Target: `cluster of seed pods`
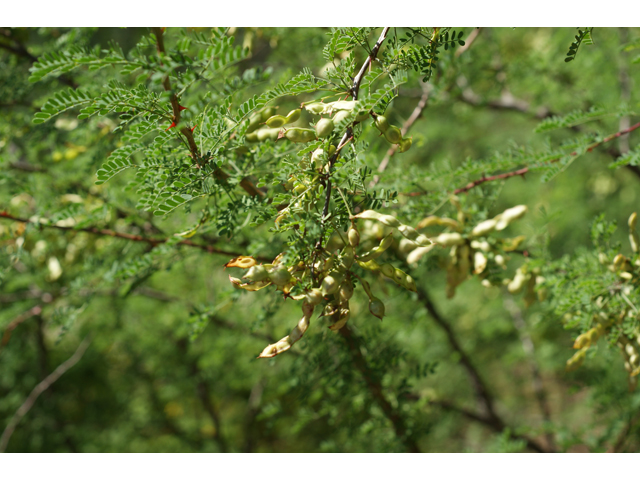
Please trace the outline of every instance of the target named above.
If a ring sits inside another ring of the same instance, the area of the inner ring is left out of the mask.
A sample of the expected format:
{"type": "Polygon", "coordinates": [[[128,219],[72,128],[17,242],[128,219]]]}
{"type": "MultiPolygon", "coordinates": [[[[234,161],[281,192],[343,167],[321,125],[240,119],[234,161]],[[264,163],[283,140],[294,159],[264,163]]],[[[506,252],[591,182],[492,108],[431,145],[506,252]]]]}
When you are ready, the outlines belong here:
{"type": "MultiPolygon", "coordinates": [[[[263,142],[269,140],[274,141],[285,139],[295,143],[306,143],[329,137],[334,132],[335,126],[345,119],[349,119],[353,122],[362,122],[370,116],[369,112],[358,112],[359,103],[355,100],[339,100],[334,102],[326,103],[319,101],[304,104],[298,109],[293,110],[285,116],[275,114],[275,109],[271,107],[254,113],[249,119],[249,125],[246,132],[245,139],[247,143],[263,142]],[[287,127],[300,119],[302,107],[313,115],[327,115],[326,117],[322,117],[315,123],[314,128],[305,128],[293,126],[287,127]]],[[[412,139],[403,137],[399,128],[389,124],[384,116],[376,115],[374,124],[388,142],[398,144],[400,152],[405,152],[411,147],[412,139]]]]}
{"type": "MultiPolygon", "coordinates": [[[[630,306],[619,312],[601,311],[593,315],[592,320],[593,327],[576,338],[573,348],[578,350],[566,363],[567,372],[580,368],[586,358],[586,354],[590,347],[594,346],[599,338],[611,333],[614,327],[619,325],[628,317],[637,319],[640,314],[630,306]]],[[[633,260],[621,254],[617,254],[613,259],[608,259],[605,253],[599,253],[599,262],[618,277],[619,288],[610,290],[608,295],[612,296],[619,295],[623,296],[628,295],[637,288],[640,281],[640,259],[633,260]]],[[[625,368],[629,375],[629,384],[630,390],[635,389],[640,371],[640,327],[632,333],[625,333],[620,329],[616,329],[617,334],[616,343],[622,353],[625,368]]],[[[629,241],[634,254],[638,253],[640,243],[636,229],[637,215],[634,211],[629,218],[628,222],[629,230],[629,241]]],[[[604,309],[609,302],[603,296],[596,298],[596,304],[604,309]]]]}

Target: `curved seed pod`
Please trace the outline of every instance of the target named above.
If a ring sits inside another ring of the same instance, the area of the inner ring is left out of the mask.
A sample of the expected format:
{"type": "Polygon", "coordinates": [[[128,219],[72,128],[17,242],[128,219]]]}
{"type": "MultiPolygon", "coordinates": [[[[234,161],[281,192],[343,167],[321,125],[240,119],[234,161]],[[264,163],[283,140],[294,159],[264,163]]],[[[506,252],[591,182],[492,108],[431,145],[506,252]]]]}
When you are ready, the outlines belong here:
{"type": "Polygon", "coordinates": [[[502,239],[503,246],[502,249],[506,252],[514,251],[526,240],[526,236],[522,235],[509,239],[502,239]]]}
{"type": "Polygon", "coordinates": [[[302,308],[303,316],[296,326],[291,331],[289,334],[274,344],[268,345],[259,356],[258,358],[271,358],[287,350],[301,338],[308,328],[310,319],[313,313],[314,306],[304,302],[302,308]]]}
{"type": "Polygon", "coordinates": [[[348,302],[345,302],[340,305],[340,313],[338,321],[329,327],[333,331],[337,331],[345,326],[350,317],[350,313],[349,306],[348,302]]]}
{"type": "Polygon", "coordinates": [[[283,286],[289,283],[294,279],[290,273],[284,265],[278,265],[269,271],[269,280],[274,284],[278,286],[283,286]]]}
{"type": "Polygon", "coordinates": [[[271,285],[271,282],[267,280],[264,280],[260,282],[248,283],[243,283],[241,279],[229,276],[230,281],[236,289],[242,289],[248,291],[257,291],[270,285],[271,285]]]}
{"type": "Polygon", "coordinates": [[[474,227],[471,233],[472,236],[481,236],[486,235],[494,230],[498,222],[498,221],[495,217],[494,219],[486,220],[480,223],[474,227]]]}
{"type": "Polygon", "coordinates": [[[485,269],[487,265],[487,259],[485,255],[481,252],[477,250],[474,254],[474,269],[473,273],[477,275],[477,274],[481,274],[485,269]]]}
{"type": "Polygon", "coordinates": [[[412,251],[419,247],[418,246],[415,242],[414,242],[406,238],[402,238],[404,239],[401,239],[398,245],[397,251],[402,254],[408,254],[412,251]]]}
{"type": "Polygon", "coordinates": [[[406,289],[413,292],[417,291],[416,285],[414,279],[409,275],[397,268],[396,268],[389,264],[381,264],[380,267],[381,272],[396,283],[406,289]]]}
{"type": "Polygon", "coordinates": [[[434,239],[434,243],[447,247],[457,245],[461,245],[465,243],[465,240],[462,235],[456,232],[450,233],[443,233],[434,239]]]}
{"type": "Polygon", "coordinates": [[[399,144],[402,140],[402,136],[401,132],[399,128],[395,126],[389,126],[389,128],[385,131],[384,136],[386,140],[393,144],[399,144]]]}
{"type": "Polygon", "coordinates": [[[286,119],[286,124],[290,124],[295,122],[300,118],[301,114],[301,109],[298,108],[291,111],[287,114],[286,119]]]}
{"type": "Polygon", "coordinates": [[[390,234],[384,238],[383,238],[379,245],[373,249],[369,252],[361,256],[357,259],[361,262],[367,262],[371,260],[374,260],[382,255],[382,253],[390,247],[393,243],[393,239],[392,234],[390,234]]]}
{"type": "Polygon", "coordinates": [[[408,138],[404,138],[400,141],[398,150],[401,154],[409,150],[412,144],[412,137],[408,138]]]}
{"type": "Polygon", "coordinates": [[[413,241],[420,246],[428,246],[433,243],[429,238],[424,235],[419,234],[416,230],[409,226],[401,224],[394,216],[381,214],[372,210],[368,210],[351,217],[354,218],[361,218],[365,219],[376,220],[384,224],[397,229],[403,236],[413,241]]]}
{"type": "Polygon", "coordinates": [[[376,272],[380,271],[380,265],[375,262],[375,260],[370,260],[366,262],[363,262],[359,260],[356,260],[356,261],[360,267],[370,271],[376,272]]]}
{"type": "Polygon", "coordinates": [[[224,265],[225,268],[230,267],[237,267],[245,269],[252,267],[258,263],[253,257],[249,256],[240,256],[231,260],[224,265]]]}
{"type": "Polygon", "coordinates": [[[566,363],[566,372],[570,372],[575,370],[581,366],[586,356],[586,352],[589,347],[586,347],[581,349],[572,356],[566,363]]]}
{"type": "Polygon", "coordinates": [[[527,280],[527,276],[524,272],[522,268],[518,268],[515,275],[513,280],[508,284],[507,288],[510,293],[515,294],[520,293],[524,286],[525,281],[527,280]]]}
{"type": "Polygon", "coordinates": [[[247,133],[245,136],[245,141],[248,143],[256,143],[259,141],[256,133],[247,133]]]}
{"type": "Polygon", "coordinates": [[[495,255],[494,260],[496,264],[504,269],[506,268],[505,260],[503,256],[501,255],[495,255]]]}
{"type": "Polygon", "coordinates": [[[348,237],[349,244],[354,248],[358,246],[360,242],[360,235],[357,229],[356,229],[353,224],[348,231],[347,235],[348,237]]]}
{"type": "Polygon", "coordinates": [[[406,260],[409,265],[416,264],[425,254],[429,252],[435,248],[435,244],[424,247],[419,247],[414,250],[408,255],[406,260]]]}
{"type": "Polygon", "coordinates": [[[262,122],[265,122],[276,113],[276,108],[274,107],[267,107],[263,109],[262,109],[260,113],[262,122]]]}
{"type": "Polygon", "coordinates": [[[525,294],[523,298],[525,305],[527,308],[533,304],[537,298],[535,290],[536,280],[534,275],[529,275],[525,294]]]}
{"type": "Polygon", "coordinates": [[[443,226],[451,228],[455,230],[460,230],[460,224],[456,220],[444,217],[433,216],[429,216],[420,221],[416,226],[416,230],[432,226],[443,226]]]}
{"type": "Polygon", "coordinates": [[[306,302],[314,306],[322,302],[324,299],[321,289],[315,288],[313,289],[312,289],[306,293],[306,302]]]}
{"type": "Polygon", "coordinates": [[[385,308],[384,304],[380,299],[373,297],[369,303],[369,309],[372,314],[378,318],[382,320],[385,314],[385,308]]]}
{"type": "Polygon", "coordinates": [[[279,128],[283,126],[288,123],[287,118],[281,115],[275,115],[273,116],[268,118],[265,123],[268,127],[273,128],[279,128]]]}
{"type": "Polygon", "coordinates": [[[639,251],[640,245],[640,238],[636,230],[636,226],[638,217],[636,212],[631,214],[628,220],[629,232],[629,239],[632,250],[635,254],[639,251]]]}
{"type": "Polygon", "coordinates": [[[614,257],[613,261],[613,265],[615,269],[619,269],[623,267],[626,262],[626,258],[622,254],[618,254],[614,257]]]}
{"type": "Polygon", "coordinates": [[[263,142],[269,140],[277,141],[280,131],[280,129],[276,128],[264,128],[257,131],[256,134],[259,142],[263,142]]]}
{"type": "Polygon", "coordinates": [[[491,248],[490,244],[486,241],[482,241],[472,240],[470,243],[471,248],[475,250],[480,250],[484,252],[488,252],[492,249],[491,248]]]}
{"type": "Polygon", "coordinates": [[[253,112],[249,117],[249,125],[246,131],[246,133],[250,133],[254,131],[259,128],[260,124],[263,120],[260,112],[253,112]]]}
{"type": "Polygon", "coordinates": [[[343,253],[340,259],[342,264],[345,268],[345,269],[349,270],[353,264],[355,260],[355,249],[351,245],[347,245],[344,249],[343,253]]]}
{"type": "Polygon", "coordinates": [[[249,281],[254,282],[258,282],[269,279],[269,274],[265,266],[261,265],[255,265],[250,268],[247,273],[242,278],[249,281]]]}
{"type": "Polygon", "coordinates": [[[285,130],[284,136],[289,140],[295,143],[305,143],[310,142],[316,139],[316,135],[314,130],[295,127],[285,130]]]}
{"type": "Polygon", "coordinates": [[[369,117],[370,113],[365,111],[361,111],[363,112],[360,112],[356,115],[355,120],[357,122],[361,122],[365,120],[369,117]]]}
{"type": "Polygon", "coordinates": [[[326,105],[330,106],[330,111],[340,111],[338,110],[347,111],[353,111],[357,105],[357,101],[353,100],[339,100],[326,105]]]}
{"type": "Polygon", "coordinates": [[[377,116],[374,122],[375,127],[383,134],[388,130],[389,126],[389,124],[385,116],[380,115],[378,116],[377,116]]]}
{"type": "Polygon", "coordinates": [[[528,209],[526,205],[519,205],[514,207],[513,207],[506,210],[501,214],[494,218],[498,219],[495,229],[500,231],[507,227],[512,221],[520,218],[526,213],[528,209]]]}
{"type": "Polygon", "coordinates": [[[324,138],[328,136],[333,132],[334,128],[334,121],[329,118],[321,118],[317,123],[315,127],[318,138],[324,138]]]}

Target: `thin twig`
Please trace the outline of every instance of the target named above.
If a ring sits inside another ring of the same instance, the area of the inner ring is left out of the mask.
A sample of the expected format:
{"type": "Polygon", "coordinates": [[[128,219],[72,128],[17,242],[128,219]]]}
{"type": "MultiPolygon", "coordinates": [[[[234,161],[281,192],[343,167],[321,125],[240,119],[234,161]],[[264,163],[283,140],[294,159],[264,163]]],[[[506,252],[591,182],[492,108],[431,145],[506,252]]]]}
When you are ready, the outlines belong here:
{"type": "Polygon", "coordinates": [[[10,339],[12,331],[21,323],[30,318],[34,316],[39,315],[42,311],[41,305],[36,305],[27,311],[19,315],[7,325],[1,341],[0,346],[4,347],[10,339]]]}
{"type": "MultiPolygon", "coordinates": [[[[546,426],[551,426],[551,409],[547,397],[539,367],[535,357],[535,347],[532,339],[521,311],[511,297],[506,297],[504,301],[505,308],[511,315],[515,327],[519,334],[522,346],[527,358],[531,372],[533,389],[546,426]]],[[[549,449],[556,450],[554,437],[552,432],[547,432],[545,435],[549,449]]]]}
{"type": "Polygon", "coordinates": [[[39,396],[82,358],[91,341],[88,335],[80,344],[73,355],[67,360],[61,364],[49,375],[33,389],[23,404],[18,409],[9,422],[0,439],[0,453],[4,452],[13,433],[20,421],[30,410],[39,396]]]}
{"type": "Polygon", "coordinates": [[[479,28],[475,28],[469,35],[465,41],[465,45],[464,45],[457,49],[455,53],[455,57],[457,58],[470,48],[471,46],[477,38],[480,33],[481,29],[479,28]]]}
{"type": "Polygon", "coordinates": [[[419,453],[420,451],[416,442],[412,435],[407,430],[404,420],[385,397],[382,390],[382,386],[379,380],[372,371],[361,351],[360,345],[361,341],[350,329],[347,325],[338,330],[345,340],[355,366],[359,370],[363,377],[372,396],[383,412],[392,424],[396,435],[411,453],[419,453]]]}
{"type": "MultiPolygon", "coordinates": [[[[505,179],[515,176],[523,176],[530,171],[530,167],[524,167],[515,171],[514,171],[492,176],[485,176],[469,183],[463,187],[456,189],[453,194],[465,193],[474,188],[482,184],[493,181],[505,179]]],[[[585,152],[591,152],[597,147],[601,145],[640,128],[640,122],[637,124],[606,137],[602,140],[594,143],[587,148],[585,152]]],[[[550,160],[545,163],[554,163],[560,160],[563,157],[559,156],[558,158],[550,160]]],[[[573,151],[569,156],[577,156],[579,152],[573,151]]]]}
{"type": "MultiPolygon", "coordinates": [[[[128,233],[118,232],[108,229],[101,229],[94,227],[84,227],[80,228],[41,223],[24,218],[16,217],[5,211],[0,211],[0,217],[19,222],[35,224],[42,228],[49,228],[67,231],[80,231],[98,235],[115,237],[133,241],[147,243],[155,247],[160,244],[166,243],[169,239],[156,239],[128,233]]],[[[182,240],[176,245],[183,245],[200,249],[213,254],[218,254],[236,257],[245,254],[221,249],[208,245],[203,245],[195,243],[190,240],[182,240]]],[[[256,259],[262,261],[270,261],[267,257],[255,256],[256,259]]]]}

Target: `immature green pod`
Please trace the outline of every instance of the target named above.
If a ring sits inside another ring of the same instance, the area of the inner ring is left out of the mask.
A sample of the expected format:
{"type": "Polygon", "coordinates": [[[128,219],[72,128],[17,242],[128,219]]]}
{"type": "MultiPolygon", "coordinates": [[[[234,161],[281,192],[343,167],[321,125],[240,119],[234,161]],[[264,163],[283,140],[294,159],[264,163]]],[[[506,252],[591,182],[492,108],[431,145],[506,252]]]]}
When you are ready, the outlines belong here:
{"type": "Polygon", "coordinates": [[[253,265],[248,271],[242,278],[249,281],[253,282],[257,282],[265,280],[269,278],[269,273],[266,268],[262,265],[253,265]]]}
{"type": "Polygon", "coordinates": [[[346,111],[338,111],[333,117],[333,122],[336,124],[343,120],[349,116],[350,112],[346,111]]]}
{"type": "Polygon", "coordinates": [[[283,286],[290,282],[293,278],[285,266],[279,265],[272,269],[269,273],[269,278],[273,284],[279,286],[283,286]]]}
{"type": "Polygon", "coordinates": [[[363,255],[359,257],[359,261],[363,262],[367,262],[371,260],[374,260],[381,256],[383,252],[387,250],[393,243],[393,238],[391,233],[384,238],[382,240],[379,245],[374,248],[370,251],[363,255]]]}
{"type": "Polygon", "coordinates": [[[369,305],[369,309],[372,314],[378,318],[382,320],[385,314],[385,307],[383,302],[374,296],[370,301],[369,305]]]}
{"type": "Polygon", "coordinates": [[[345,302],[347,301],[353,296],[354,290],[352,282],[349,280],[345,280],[340,286],[339,293],[339,297],[341,302],[345,302]]]}
{"type": "Polygon", "coordinates": [[[283,126],[288,123],[287,118],[281,115],[275,115],[267,119],[266,123],[268,127],[273,128],[279,128],[283,126]]]}
{"type": "Polygon", "coordinates": [[[260,113],[262,123],[263,122],[265,122],[276,113],[276,108],[274,107],[268,107],[263,109],[262,109],[260,113]]]}
{"type": "Polygon", "coordinates": [[[360,235],[357,229],[352,225],[348,231],[348,239],[351,246],[355,248],[359,245],[360,241],[360,235]]]}
{"type": "Polygon", "coordinates": [[[317,123],[315,127],[316,128],[317,136],[320,138],[324,138],[328,136],[333,132],[334,128],[334,121],[329,118],[321,118],[317,123]]]}
{"type": "Polygon", "coordinates": [[[344,266],[347,270],[350,269],[354,262],[355,258],[355,249],[351,245],[347,245],[344,249],[344,251],[341,257],[341,261],[344,266]]]}
{"type": "Polygon", "coordinates": [[[316,115],[320,115],[324,113],[327,108],[327,104],[325,104],[321,102],[313,102],[311,103],[303,105],[305,109],[311,113],[316,115]]]}
{"type": "Polygon", "coordinates": [[[295,127],[285,130],[284,136],[289,140],[295,143],[305,143],[310,142],[316,139],[316,135],[314,130],[295,127]]]}
{"type": "Polygon", "coordinates": [[[264,128],[257,131],[256,133],[258,141],[263,142],[269,140],[273,140],[273,141],[277,140],[279,135],[280,129],[276,128],[264,128]]]}
{"type": "Polygon", "coordinates": [[[300,117],[301,115],[301,109],[298,108],[289,112],[286,117],[286,123],[288,124],[296,122],[300,117]]]}
{"type": "Polygon", "coordinates": [[[391,126],[385,131],[384,135],[387,140],[388,141],[393,144],[399,144],[402,140],[402,136],[401,132],[399,128],[395,126],[391,126]]]}
{"type": "Polygon", "coordinates": [[[384,134],[388,129],[389,128],[389,124],[385,116],[380,115],[376,117],[374,124],[379,131],[384,134]]]}
{"type": "Polygon", "coordinates": [[[566,363],[566,371],[568,372],[573,371],[580,367],[584,361],[586,356],[586,352],[589,347],[586,347],[581,349],[572,356],[566,363]]]}
{"type": "Polygon", "coordinates": [[[324,298],[321,290],[317,288],[315,288],[306,293],[306,301],[311,305],[316,305],[322,302],[324,298]]]}
{"type": "Polygon", "coordinates": [[[398,149],[400,153],[403,153],[409,150],[412,144],[412,138],[403,138],[399,144],[399,148],[398,149]]]}
{"type": "Polygon", "coordinates": [[[380,265],[381,272],[386,276],[390,278],[394,278],[395,276],[395,269],[392,265],[388,264],[384,264],[380,265]]]}
{"type": "Polygon", "coordinates": [[[257,134],[258,133],[247,133],[245,136],[245,141],[248,143],[257,143],[259,140],[257,134]]]}
{"type": "Polygon", "coordinates": [[[249,125],[246,131],[248,133],[250,133],[254,131],[259,128],[260,124],[262,121],[262,117],[260,112],[253,112],[249,117],[249,125]]]}

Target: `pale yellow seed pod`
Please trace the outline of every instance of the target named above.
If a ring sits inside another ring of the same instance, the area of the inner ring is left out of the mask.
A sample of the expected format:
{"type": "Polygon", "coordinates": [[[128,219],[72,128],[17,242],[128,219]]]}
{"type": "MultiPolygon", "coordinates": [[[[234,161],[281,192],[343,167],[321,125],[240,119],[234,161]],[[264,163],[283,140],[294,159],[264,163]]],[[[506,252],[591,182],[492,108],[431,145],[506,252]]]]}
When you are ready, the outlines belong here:
{"type": "Polygon", "coordinates": [[[495,230],[497,224],[497,220],[495,219],[486,220],[480,223],[474,227],[471,233],[474,236],[482,236],[487,234],[495,230]]]}
{"type": "Polygon", "coordinates": [[[487,265],[487,259],[485,255],[481,252],[477,250],[474,254],[474,269],[473,273],[477,275],[477,274],[481,274],[485,269],[487,265]]]}
{"type": "Polygon", "coordinates": [[[507,288],[510,293],[515,294],[520,293],[524,286],[524,284],[527,279],[526,275],[520,267],[517,270],[513,280],[508,284],[507,288]]]}
{"type": "Polygon", "coordinates": [[[398,245],[398,252],[402,254],[408,254],[412,251],[419,247],[418,246],[415,242],[414,242],[406,238],[402,238],[404,239],[401,239],[398,245]]]}
{"type": "Polygon", "coordinates": [[[457,245],[462,245],[465,241],[461,234],[455,232],[450,233],[443,233],[434,239],[434,243],[447,247],[457,245]]]}
{"type": "Polygon", "coordinates": [[[337,124],[349,116],[350,112],[346,111],[338,111],[334,116],[332,120],[333,120],[334,124],[337,124]]]}
{"type": "Polygon", "coordinates": [[[347,301],[353,296],[354,290],[352,282],[349,280],[345,280],[341,285],[339,291],[339,297],[341,302],[345,302],[347,301]]]}
{"type": "Polygon", "coordinates": [[[269,280],[274,284],[278,286],[283,286],[292,281],[293,278],[287,269],[284,265],[279,265],[273,268],[269,273],[269,280]]]}
{"type": "Polygon", "coordinates": [[[628,220],[628,225],[630,230],[632,230],[632,231],[636,229],[636,226],[638,217],[636,212],[635,212],[633,213],[632,213],[628,220]]]}
{"type": "Polygon", "coordinates": [[[495,227],[496,230],[500,231],[507,227],[511,222],[522,217],[526,213],[528,209],[526,205],[520,205],[513,207],[506,210],[500,215],[497,223],[495,227]]]}
{"type": "Polygon", "coordinates": [[[334,293],[338,290],[339,286],[339,282],[331,275],[327,275],[323,280],[321,286],[321,290],[324,295],[329,295],[334,293]]]}
{"type": "Polygon", "coordinates": [[[315,288],[306,293],[306,300],[310,305],[314,305],[314,306],[322,302],[324,298],[321,290],[317,288],[315,288]]]}

